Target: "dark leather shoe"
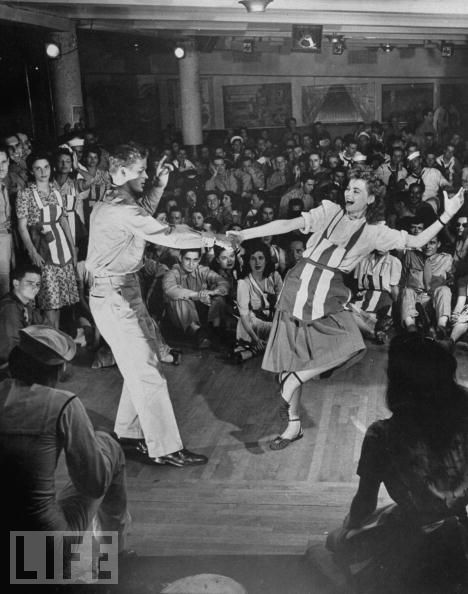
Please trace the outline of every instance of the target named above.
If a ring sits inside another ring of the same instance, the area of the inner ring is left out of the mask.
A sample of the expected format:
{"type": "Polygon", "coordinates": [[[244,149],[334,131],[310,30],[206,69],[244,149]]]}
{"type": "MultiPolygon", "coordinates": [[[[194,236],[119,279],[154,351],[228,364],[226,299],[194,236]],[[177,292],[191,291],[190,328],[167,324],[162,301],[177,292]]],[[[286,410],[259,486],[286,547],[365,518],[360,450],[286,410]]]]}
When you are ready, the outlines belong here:
{"type": "Polygon", "coordinates": [[[173,453],[153,459],[158,464],[167,464],[179,467],[194,465],[203,465],[208,462],[208,458],[203,455],[190,452],[186,448],[173,453]]]}
{"type": "Polygon", "coordinates": [[[145,441],[141,439],[120,438],[119,441],[125,454],[126,458],[145,464],[150,465],[158,465],[161,464],[155,460],[158,460],[149,456],[147,447],[145,441]]]}

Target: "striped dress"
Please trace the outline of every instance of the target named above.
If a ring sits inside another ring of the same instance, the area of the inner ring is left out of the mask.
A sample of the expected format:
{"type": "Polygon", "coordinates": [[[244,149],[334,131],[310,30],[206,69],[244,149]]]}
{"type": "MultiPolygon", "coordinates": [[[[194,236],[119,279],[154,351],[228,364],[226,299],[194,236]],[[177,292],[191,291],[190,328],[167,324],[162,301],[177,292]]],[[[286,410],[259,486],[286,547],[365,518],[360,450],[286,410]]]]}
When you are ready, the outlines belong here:
{"type": "Polygon", "coordinates": [[[385,251],[405,248],[408,233],[389,228],[385,225],[368,224],[364,218],[350,219],[337,204],[324,200],[320,206],[302,214],[305,221],[304,234],[312,233],[301,260],[287,274],[277,308],[263,362],[263,368],[271,372],[313,370],[317,375],[341,366],[364,352],[365,348],[361,334],[350,312],[344,308],[352,296],[343,281],[343,274],[353,271],[358,264],[374,250],[385,251]]]}
{"type": "Polygon", "coordinates": [[[67,216],[58,187],[55,182],[51,182],[49,194],[41,192],[34,184],[30,185],[23,191],[19,193],[16,204],[16,210],[18,218],[26,218],[29,231],[33,242],[45,261],[41,276],[41,287],[37,297],[40,308],[44,310],[56,310],[73,304],[79,301],[78,289],[72,257],[72,246],[70,246],[60,223],[60,218],[67,216]]]}

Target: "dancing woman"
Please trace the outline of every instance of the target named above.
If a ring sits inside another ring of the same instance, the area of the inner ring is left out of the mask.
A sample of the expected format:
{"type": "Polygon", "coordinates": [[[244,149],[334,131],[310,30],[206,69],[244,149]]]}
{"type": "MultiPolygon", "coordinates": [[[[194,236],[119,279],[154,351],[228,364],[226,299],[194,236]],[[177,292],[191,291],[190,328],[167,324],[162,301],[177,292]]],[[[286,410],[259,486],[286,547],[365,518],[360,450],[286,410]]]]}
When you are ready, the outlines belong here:
{"type": "Polygon", "coordinates": [[[372,177],[368,171],[356,171],[345,190],[345,208],[326,200],[319,206],[292,220],[279,220],[239,232],[227,231],[240,242],[258,237],[286,233],[299,230],[306,234],[312,233],[302,258],[288,273],[278,303],[263,362],[263,369],[278,373],[282,400],[280,415],[287,423],[285,430],[269,444],[272,450],[283,449],[303,436],[299,412],[301,386],[313,378],[355,361],[365,351],[365,345],[350,311],[345,308],[351,294],[343,282],[343,275],[352,271],[362,259],[374,250],[386,251],[394,249],[420,249],[444,227],[463,204],[463,188],[451,198],[444,194],[445,209],[441,216],[429,227],[417,236],[409,236],[407,232],[391,229],[383,224],[372,224],[378,204],[376,203],[372,177]]]}

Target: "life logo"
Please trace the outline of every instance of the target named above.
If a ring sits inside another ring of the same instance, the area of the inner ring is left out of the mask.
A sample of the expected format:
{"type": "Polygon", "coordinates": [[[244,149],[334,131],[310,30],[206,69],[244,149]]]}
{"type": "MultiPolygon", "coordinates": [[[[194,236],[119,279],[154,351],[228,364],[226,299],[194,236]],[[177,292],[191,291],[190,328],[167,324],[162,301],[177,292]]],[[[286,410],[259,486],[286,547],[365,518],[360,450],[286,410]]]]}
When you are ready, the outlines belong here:
{"type": "Polygon", "coordinates": [[[10,584],[68,584],[79,583],[118,584],[118,532],[109,531],[97,533],[90,531],[80,533],[56,531],[11,531],[10,536],[10,584]]]}

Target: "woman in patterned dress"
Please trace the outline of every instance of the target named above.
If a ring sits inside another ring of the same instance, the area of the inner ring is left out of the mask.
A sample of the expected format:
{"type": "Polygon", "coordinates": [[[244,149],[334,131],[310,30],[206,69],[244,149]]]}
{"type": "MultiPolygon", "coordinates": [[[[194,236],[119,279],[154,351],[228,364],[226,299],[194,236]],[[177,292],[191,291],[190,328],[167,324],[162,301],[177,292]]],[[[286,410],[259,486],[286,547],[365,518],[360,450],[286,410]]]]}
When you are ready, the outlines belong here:
{"type": "Polygon", "coordinates": [[[26,250],[32,263],[42,268],[41,288],[38,297],[39,306],[44,312],[45,322],[55,328],[59,327],[61,308],[79,302],[79,296],[75,272],[76,256],[65,206],[56,183],[50,180],[51,172],[51,163],[47,154],[36,153],[28,158],[28,168],[34,180],[18,195],[16,205],[19,231],[26,250]]]}
{"type": "Polygon", "coordinates": [[[73,157],[70,151],[65,148],[60,148],[55,156],[55,170],[54,179],[58,186],[66,212],[75,250],[85,237],[85,231],[83,221],[78,212],[79,207],[81,211],[81,216],[83,216],[83,208],[81,202],[78,197],[79,193],[77,182],[76,175],[73,169],[73,157]]]}
{"type": "Polygon", "coordinates": [[[417,236],[410,236],[404,231],[398,231],[381,224],[372,224],[374,215],[381,205],[376,202],[372,175],[370,171],[356,169],[345,192],[345,208],[326,199],[319,206],[292,220],[277,220],[267,224],[237,232],[227,231],[239,241],[300,230],[307,234],[312,233],[301,259],[288,273],[278,303],[263,362],[263,369],[278,373],[282,398],[281,415],[287,423],[286,429],[270,443],[270,448],[276,450],[282,449],[303,436],[299,412],[299,407],[302,384],[355,360],[365,352],[365,345],[351,312],[345,308],[351,296],[343,281],[343,274],[351,272],[359,262],[374,250],[387,251],[394,249],[420,249],[444,227],[463,204],[463,188],[450,200],[445,193],[445,211],[433,224],[417,236]]]}

